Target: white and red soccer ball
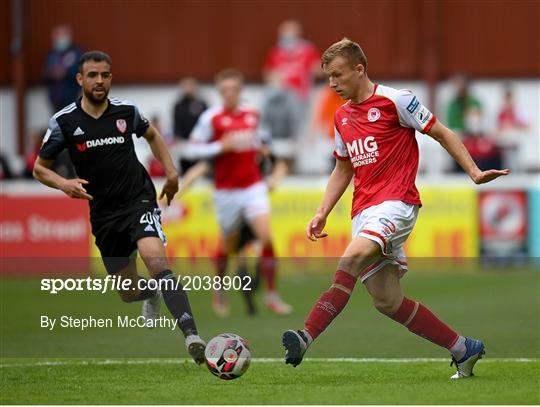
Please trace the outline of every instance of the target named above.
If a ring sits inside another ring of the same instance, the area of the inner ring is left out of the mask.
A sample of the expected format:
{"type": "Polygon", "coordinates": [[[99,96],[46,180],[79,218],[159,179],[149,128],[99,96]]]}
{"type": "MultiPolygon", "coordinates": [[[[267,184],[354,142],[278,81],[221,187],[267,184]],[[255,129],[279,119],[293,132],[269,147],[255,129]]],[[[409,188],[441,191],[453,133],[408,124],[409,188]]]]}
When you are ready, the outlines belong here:
{"type": "Polygon", "coordinates": [[[205,354],[206,364],[211,373],[221,379],[226,380],[231,380],[240,377],[248,369],[251,359],[251,354],[248,343],[241,337],[235,334],[229,333],[224,333],[215,337],[209,341],[206,347],[205,354]]]}

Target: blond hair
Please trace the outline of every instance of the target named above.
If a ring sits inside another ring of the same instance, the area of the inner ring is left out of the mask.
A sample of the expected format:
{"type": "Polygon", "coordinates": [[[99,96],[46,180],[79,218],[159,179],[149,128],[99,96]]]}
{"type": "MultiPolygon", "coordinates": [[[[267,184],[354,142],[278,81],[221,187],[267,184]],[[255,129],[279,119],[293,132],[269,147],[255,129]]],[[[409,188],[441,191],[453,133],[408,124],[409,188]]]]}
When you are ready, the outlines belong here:
{"type": "Polygon", "coordinates": [[[242,83],[244,82],[244,77],[241,72],[237,70],[232,68],[228,68],[221,71],[215,75],[214,79],[216,84],[218,84],[223,81],[229,79],[235,79],[242,83]]]}
{"type": "Polygon", "coordinates": [[[324,52],[321,59],[321,65],[323,66],[328,64],[338,56],[342,57],[348,61],[352,67],[362,64],[367,72],[367,59],[362,49],[359,44],[345,37],[341,40],[333,44],[327,49],[324,52]]]}

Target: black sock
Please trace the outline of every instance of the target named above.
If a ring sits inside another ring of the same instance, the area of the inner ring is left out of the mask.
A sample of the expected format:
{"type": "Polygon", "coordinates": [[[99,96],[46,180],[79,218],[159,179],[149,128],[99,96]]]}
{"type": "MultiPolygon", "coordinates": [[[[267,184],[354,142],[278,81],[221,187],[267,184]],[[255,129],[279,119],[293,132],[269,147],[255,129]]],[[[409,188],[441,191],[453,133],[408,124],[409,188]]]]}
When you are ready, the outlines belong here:
{"type": "MultiPolygon", "coordinates": [[[[133,301],[140,301],[148,299],[154,296],[156,291],[155,289],[150,289],[148,288],[148,284],[145,284],[145,288],[140,290],[139,296],[133,301]]],[[[139,280],[144,280],[149,281],[142,277],[141,276],[139,280]]]]}
{"type": "Polygon", "coordinates": [[[193,335],[198,335],[197,330],[187,295],[183,288],[174,275],[171,270],[163,270],[156,278],[160,283],[160,289],[162,293],[165,304],[173,316],[177,319],[179,328],[183,331],[184,336],[193,335]]]}

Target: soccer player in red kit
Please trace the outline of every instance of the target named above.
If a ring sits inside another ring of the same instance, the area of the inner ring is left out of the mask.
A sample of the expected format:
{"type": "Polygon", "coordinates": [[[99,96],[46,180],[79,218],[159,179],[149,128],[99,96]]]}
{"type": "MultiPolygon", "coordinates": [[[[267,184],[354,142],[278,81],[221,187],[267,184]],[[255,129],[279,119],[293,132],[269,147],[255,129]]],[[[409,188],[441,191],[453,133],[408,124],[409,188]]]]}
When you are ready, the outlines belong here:
{"type": "MultiPolygon", "coordinates": [[[[242,225],[246,223],[262,246],[261,256],[258,266],[267,283],[266,307],[279,314],[289,314],[292,310],[291,306],[283,301],[276,291],[276,263],[273,249],[269,218],[270,208],[267,191],[259,166],[258,158],[264,142],[267,137],[266,132],[259,126],[259,116],[256,111],[242,107],[240,98],[243,84],[243,75],[235,70],[229,69],[221,72],[216,76],[216,84],[224,105],[210,108],[201,115],[190,136],[191,142],[186,153],[193,158],[214,158],[214,181],[216,189],[214,199],[222,240],[221,248],[216,259],[218,276],[223,277],[226,271],[228,256],[237,250],[242,225]]],[[[213,306],[217,313],[224,316],[229,314],[223,291],[218,289],[214,294],[213,306]]]]}
{"type": "Polygon", "coordinates": [[[478,340],[462,336],[434,315],[425,305],[404,296],[399,279],[408,270],[403,246],[415,223],[421,203],[415,180],[418,164],[418,148],[415,136],[415,130],[429,135],[439,142],[460,165],[476,184],[482,184],[508,174],[509,170],[493,170],[483,171],[478,168],[457,136],[437,120],[435,116],[408,90],[398,90],[371,82],[367,75],[367,59],[359,45],[346,38],[329,47],[322,56],[322,66],[329,79],[329,86],[348,102],[335,112],[335,149],[336,165],[329,179],[321,205],[306,229],[308,239],[315,241],[328,235],[323,232],[327,217],[354,177],[354,188],[352,210],[353,238],[340,259],[332,286],[321,295],[308,316],[303,330],[287,330],[281,339],[286,350],[285,362],[296,366],[300,363],[307,348],[345,307],[358,279],[364,284],[377,310],[408,328],[412,332],[450,351],[458,372],[452,378],[469,377],[476,362],[484,353],[484,344],[478,340]]]}

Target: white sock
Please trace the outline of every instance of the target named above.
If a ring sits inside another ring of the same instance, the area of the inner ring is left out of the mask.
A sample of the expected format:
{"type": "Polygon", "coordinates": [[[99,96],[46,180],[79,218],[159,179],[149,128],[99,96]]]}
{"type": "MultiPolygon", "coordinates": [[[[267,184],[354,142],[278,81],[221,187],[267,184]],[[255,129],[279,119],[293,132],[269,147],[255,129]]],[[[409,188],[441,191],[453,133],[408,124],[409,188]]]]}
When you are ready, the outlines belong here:
{"type": "Polygon", "coordinates": [[[307,343],[308,347],[313,341],[313,339],[307,330],[303,329],[305,330],[302,330],[302,331],[306,337],[307,339],[307,343]]]}
{"type": "Polygon", "coordinates": [[[449,349],[454,358],[459,361],[460,360],[465,356],[466,352],[465,340],[466,340],[464,336],[459,336],[459,337],[455,344],[449,349]]]}
{"type": "Polygon", "coordinates": [[[196,342],[203,342],[199,335],[195,335],[191,334],[193,335],[188,335],[186,338],[186,344],[188,347],[191,343],[196,342]]]}

